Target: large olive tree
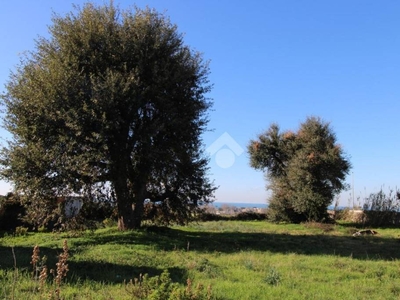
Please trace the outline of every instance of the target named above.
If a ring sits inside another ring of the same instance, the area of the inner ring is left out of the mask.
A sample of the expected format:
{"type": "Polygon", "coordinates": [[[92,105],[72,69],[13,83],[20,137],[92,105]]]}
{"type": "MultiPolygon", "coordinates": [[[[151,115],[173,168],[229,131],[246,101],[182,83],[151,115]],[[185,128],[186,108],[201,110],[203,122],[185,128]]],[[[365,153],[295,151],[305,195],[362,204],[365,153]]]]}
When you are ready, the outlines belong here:
{"type": "Polygon", "coordinates": [[[206,176],[208,159],[203,155],[201,137],[208,123],[207,114],[212,102],[206,97],[211,87],[208,81],[209,70],[201,55],[185,45],[182,36],[165,16],[149,9],[120,10],[112,4],[104,6],[87,4],[64,16],[54,15],[49,30],[49,38],[38,38],[35,49],[23,59],[6,86],[7,92],[1,97],[5,108],[5,128],[14,136],[2,153],[2,176],[13,183],[16,190],[37,213],[32,216],[45,221],[44,213],[49,215],[56,197],[68,195],[86,195],[108,188],[116,200],[120,230],[141,227],[145,200],[155,202],[171,221],[185,222],[202,203],[211,201],[215,189],[206,176]]]}
{"type": "Polygon", "coordinates": [[[278,125],[274,124],[264,133],[258,136],[257,140],[251,140],[248,149],[250,156],[250,163],[253,168],[265,171],[268,182],[268,188],[273,192],[269,201],[270,216],[273,220],[294,222],[307,221],[322,221],[326,216],[328,207],[332,202],[335,196],[347,187],[345,183],[345,178],[349,171],[351,166],[341,147],[336,141],[336,137],[329,124],[316,117],[309,117],[300,127],[297,132],[288,131],[281,132],[278,125]]]}

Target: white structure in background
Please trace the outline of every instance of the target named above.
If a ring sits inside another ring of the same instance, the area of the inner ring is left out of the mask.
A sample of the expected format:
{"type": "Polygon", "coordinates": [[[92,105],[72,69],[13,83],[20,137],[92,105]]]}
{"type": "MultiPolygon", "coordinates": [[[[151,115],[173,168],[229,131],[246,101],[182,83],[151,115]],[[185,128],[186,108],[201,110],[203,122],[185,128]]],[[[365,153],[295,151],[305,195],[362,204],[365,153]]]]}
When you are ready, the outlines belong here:
{"type": "Polygon", "coordinates": [[[70,196],[66,197],[62,197],[58,198],[58,203],[64,203],[64,209],[65,215],[68,219],[69,218],[76,216],[79,212],[83,205],[83,200],[81,197],[73,196],[70,196]]]}

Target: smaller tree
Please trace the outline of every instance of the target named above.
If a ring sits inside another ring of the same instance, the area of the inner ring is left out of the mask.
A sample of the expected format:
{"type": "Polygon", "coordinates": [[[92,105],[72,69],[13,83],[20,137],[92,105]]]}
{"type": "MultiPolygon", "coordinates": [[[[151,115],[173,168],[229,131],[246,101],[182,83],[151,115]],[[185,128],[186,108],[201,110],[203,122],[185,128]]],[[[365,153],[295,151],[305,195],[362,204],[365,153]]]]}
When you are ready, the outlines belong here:
{"type": "Polygon", "coordinates": [[[250,163],[253,168],[266,172],[266,178],[270,184],[266,187],[272,191],[272,195],[269,201],[269,215],[272,220],[279,221],[299,222],[304,221],[321,221],[327,217],[327,208],[332,202],[335,196],[347,187],[344,181],[351,167],[340,145],[336,143],[336,137],[329,124],[316,117],[309,117],[300,127],[297,132],[287,131],[281,133],[278,124],[272,124],[266,132],[258,136],[258,140],[251,140],[248,149],[250,156],[250,163]]]}

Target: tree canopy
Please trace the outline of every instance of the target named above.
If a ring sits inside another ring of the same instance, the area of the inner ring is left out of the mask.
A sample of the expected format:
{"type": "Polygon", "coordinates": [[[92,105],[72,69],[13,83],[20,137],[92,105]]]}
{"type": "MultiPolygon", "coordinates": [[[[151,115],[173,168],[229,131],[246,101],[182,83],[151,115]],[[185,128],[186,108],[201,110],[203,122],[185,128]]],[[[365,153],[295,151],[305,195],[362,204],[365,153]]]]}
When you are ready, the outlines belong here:
{"type": "Polygon", "coordinates": [[[16,191],[26,199],[34,213],[32,217],[44,220],[56,197],[67,195],[78,195],[93,196],[95,192],[107,190],[117,203],[119,226],[121,230],[141,227],[145,200],[157,203],[165,215],[167,221],[185,222],[201,204],[212,201],[215,188],[207,177],[207,159],[203,152],[201,137],[208,122],[207,113],[213,102],[205,96],[212,89],[208,79],[209,67],[200,54],[184,44],[183,37],[167,17],[151,9],[120,10],[111,3],[108,7],[87,4],[64,16],[54,15],[49,29],[50,37],[37,39],[35,49],[24,57],[15,72],[11,74],[2,101],[6,112],[4,124],[13,137],[2,153],[2,177],[14,184],[16,191]]]}
{"type": "Polygon", "coordinates": [[[322,221],[326,216],[328,207],[333,201],[335,195],[346,189],[345,178],[349,171],[351,166],[341,147],[336,141],[336,137],[330,125],[317,117],[309,117],[301,124],[297,132],[289,131],[281,132],[278,124],[272,124],[269,129],[255,140],[251,140],[248,147],[250,158],[250,164],[253,168],[267,172],[268,187],[273,192],[269,201],[270,216],[277,221],[289,221],[294,222],[307,221],[322,221]]]}

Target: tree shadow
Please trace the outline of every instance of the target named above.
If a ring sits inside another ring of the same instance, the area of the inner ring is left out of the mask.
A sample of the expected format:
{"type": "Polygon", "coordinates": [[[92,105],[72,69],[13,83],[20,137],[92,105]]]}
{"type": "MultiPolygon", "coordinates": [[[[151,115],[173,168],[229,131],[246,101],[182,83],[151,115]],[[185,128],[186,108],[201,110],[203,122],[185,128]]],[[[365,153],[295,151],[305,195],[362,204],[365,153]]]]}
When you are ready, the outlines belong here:
{"type": "Polygon", "coordinates": [[[365,222],[366,223],[358,222],[341,222],[339,223],[341,227],[352,228],[359,230],[362,229],[372,229],[376,230],[391,229],[398,229],[400,225],[396,224],[376,224],[365,222]]]}
{"type": "MultiPolygon", "coordinates": [[[[132,255],[137,255],[134,249],[136,245],[142,249],[148,249],[164,251],[175,251],[197,253],[216,253],[231,254],[246,251],[258,251],[268,253],[293,253],[305,255],[328,255],[344,257],[350,257],[361,260],[393,260],[400,259],[399,239],[376,236],[363,236],[359,237],[347,236],[338,236],[326,233],[307,235],[285,233],[235,232],[188,231],[172,228],[159,228],[138,231],[120,232],[95,232],[82,238],[70,238],[70,248],[69,253],[71,258],[68,262],[69,266],[68,281],[75,282],[86,280],[119,284],[130,279],[139,278],[140,274],[148,274],[152,276],[160,275],[165,268],[160,268],[147,265],[145,261],[140,261],[135,265],[130,265],[97,260],[85,260],[73,259],[79,252],[96,245],[119,245],[128,244],[132,250],[132,255]]],[[[31,258],[33,249],[29,247],[10,247],[0,246],[0,268],[12,270],[15,264],[18,269],[27,272],[32,272],[31,258]]],[[[58,255],[62,252],[62,248],[57,249],[40,247],[40,257],[47,256],[46,266],[54,269],[58,260],[58,255]]],[[[186,268],[173,267],[167,269],[170,273],[172,280],[184,284],[187,278],[186,268]]]]}
{"type": "MultiPolygon", "coordinates": [[[[391,260],[400,258],[399,245],[400,239],[386,238],[378,236],[362,236],[358,237],[348,236],[338,236],[326,234],[310,235],[294,235],[287,233],[251,233],[229,232],[216,233],[198,232],[184,232],[180,231],[172,236],[180,236],[180,246],[189,248],[193,251],[231,253],[243,251],[257,251],[286,254],[287,253],[294,253],[306,255],[332,255],[346,257],[351,257],[355,259],[366,260],[374,259],[377,260],[391,260]]],[[[174,244],[178,244],[178,240],[174,240],[174,244]]]]}
{"type": "MultiPolygon", "coordinates": [[[[151,277],[160,275],[165,269],[151,267],[144,265],[128,265],[99,261],[90,260],[78,261],[72,260],[68,260],[68,282],[73,283],[81,282],[85,280],[91,280],[104,283],[119,284],[138,278],[142,275],[147,274],[151,277]]],[[[11,270],[16,267],[21,272],[33,273],[33,267],[31,263],[33,248],[27,247],[8,247],[0,246],[0,269],[11,270]]],[[[40,257],[46,256],[46,261],[45,263],[49,270],[56,269],[56,264],[58,261],[58,256],[62,251],[62,249],[56,249],[45,247],[40,247],[40,257]]],[[[172,280],[183,284],[186,282],[187,278],[186,270],[176,267],[167,268],[172,280]]],[[[75,251],[69,250],[70,257],[74,256],[75,251]]]]}
{"type": "Polygon", "coordinates": [[[400,239],[383,237],[379,235],[354,237],[350,234],[347,236],[338,236],[327,233],[304,235],[285,233],[263,233],[229,232],[187,231],[171,228],[160,228],[154,231],[133,231],[122,235],[108,234],[100,234],[94,235],[90,238],[77,243],[81,246],[85,246],[89,244],[135,244],[149,247],[156,250],[171,251],[179,250],[201,252],[218,252],[228,254],[243,251],[257,251],[286,254],[287,253],[294,253],[308,255],[331,255],[347,257],[363,260],[387,260],[400,259],[400,251],[398,251],[400,244],[400,239]]]}
{"type": "MultiPolygon", "coordinates": [[[[99,282],[105,282],[115,284],[126,282],[130,280],[139,279],[141,275],[147,274],[151,277],[160,275],[165,270],[163,269],[146,266],[137,266],[133,265],[131,266],[112,263],[92,261],[69,261],[69,268],[71,271],[69,282],[74,282],[84,280],[91,280],[99,282]]],[[[175,267],[170,268],[166,268],[170,275],[172,281],[184,284],[187,279],[187,275],[186,270],[175,267]]]]}

